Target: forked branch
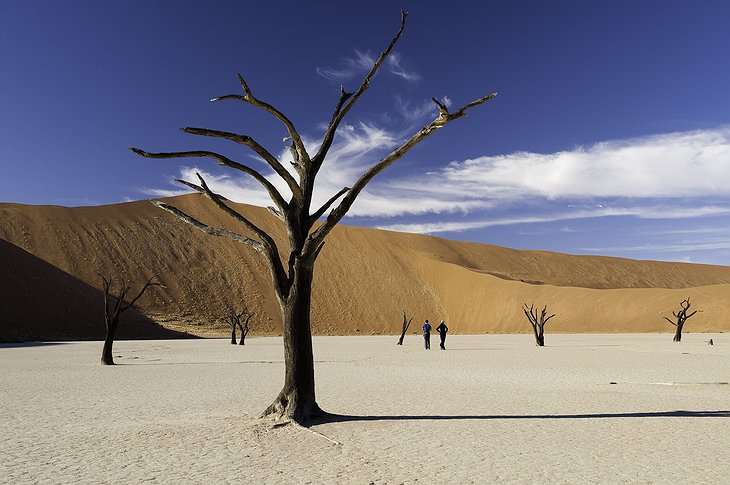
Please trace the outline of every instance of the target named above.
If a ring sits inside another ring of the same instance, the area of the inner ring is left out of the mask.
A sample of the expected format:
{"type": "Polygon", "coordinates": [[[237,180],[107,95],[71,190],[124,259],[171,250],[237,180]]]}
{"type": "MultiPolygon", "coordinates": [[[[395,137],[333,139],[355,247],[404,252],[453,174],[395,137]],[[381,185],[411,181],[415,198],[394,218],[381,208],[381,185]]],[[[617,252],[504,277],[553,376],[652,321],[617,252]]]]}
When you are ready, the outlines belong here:
{"type": "Polygon", "coordinates": [[[316,212],[312,214],[310,219],[312,223],[318,220],[329,208],[333,203],[350,189],[349,187],[345,187],[334,195],[326,202],[316,212]]]}
{"type": "Polygon", "coordinates": [[[265,246],[261,242],[225,229],[212,227],[205,224],[173,206],[160,201],[151,201],[154,205],[171,213],[181,220],[189,224],[204,233],[214,236],[224,237],[247,245],[259,252],[266,253],[265,246]]]}
{"type": "MultiPolygon", "coordinates": [[[[150,201],[155,205],[171,213],[181,220],[189,224],[202,232],[214,236],[223,237],[246,245],[264,255],[269,267],[272,279],[278,292],[285,286],[286,276],[278,252],[276,245],[268,234],[257,228],[260,233],[263,237],[262,242],[225,229],[209,226],[201,222],[175,207],[166,203],[159,201],[150,201]]],[[[223,209],[233,217],[233,213],[239,214],[220,201],[216,202],[215,198],[211,197],[214,202],[221,204],[223,209]]],[[[212,194],[206,186],[200,187],[205,191],[206,189],[212,194]]],[[[239,215],[239,221],[243,223],[242,219],[246,219],[239,215]]],[[[256,227],[252,223],[251,227],[256,227]]]]}
{"type": "Polygon", "coordinates": [[[403,156],[420,142],[448,123],[466,115],[467,109],[483,104],[497,96],[497,92],[477,99],[450,114],[444,105],[439,102],[439,116],[404,143],[392,151],[378,163],[373,166],[356,181],[336,208],[332,210],[324,223],[309,236],[305,248],[307,252],[307,247],[320,243],[334,227],[346,214],[362,190],[374,177],[403,156]]]}
{"type": "Polygon", "coordinates": [[[191,127],[186,127],[181,129],[183,132],[196,135],[215,137],[230,140],[236,143],[245,145],[249,147],[263,159],[288,185],[293,194],[297,194],[301,189],[294,178],[272,154],[261,145],[249,136],[229,132],[191,127]]]}
{"type": "Polygon", "coordinates": [[[348,93],[341,87],[340,94],[340,98],[324,136],[322,143],[318,151],[313,158],[314,170],[315,174],[322,164],[332,144],[335,134],[340,123],[348,112],[368,88],[372,79],[394,47],[404,31],[406,18],[408,14],[406,11],[401,11],[401,20],[399,30],[386,48],[379,56],[371,69],[362,81],[358,89],[353,93],[348,93]]]}
{"type": "Polygon", "coordinates": [[[202,176],[198,172],[196,174],[201,184],[200,188],[203,194],[213,201],[215,205],[226,213],[231,217],[241,223],[255,234],[261,241],[265,245],[267,250],[271,255],[278,254],[278,250],[275,241],[264,231],[244,216],[223,202],[219,196],[210,190],[202,176]]]}
{"type": "Polygon", "coordinates": [[[173,158],[187,158],[206,157],[216,159],[219,165],[226,166],[237,169],[249,175],[262,185],[267,191],[271,199],[280,210],[285,211],[287,204],[281,195],[269,180],[257,171],[247,166],[243,165],[215,152],[207,151],[166,152],[156,153],[147,152],[138,148],[132,147],[128,147],[135,153],[146,158],[164,159],[173,158]]]}
{"type": "Polygon", "coordinates": [[[282,122],[286,128],[289,136],[292,140],[299,159],[303,164],[308,164],[309,160],[309,156],[302,141],[301,137],[291,121],[280,111],[271,105],[254,97],[248,85],[242,75],[238,72],[237,77],[244,91],[245,95],[236,95],[234,94],[221,96],[211,99],[213,102],[221,100],[234,99],[241,100],[270,113],[282,122]]]}

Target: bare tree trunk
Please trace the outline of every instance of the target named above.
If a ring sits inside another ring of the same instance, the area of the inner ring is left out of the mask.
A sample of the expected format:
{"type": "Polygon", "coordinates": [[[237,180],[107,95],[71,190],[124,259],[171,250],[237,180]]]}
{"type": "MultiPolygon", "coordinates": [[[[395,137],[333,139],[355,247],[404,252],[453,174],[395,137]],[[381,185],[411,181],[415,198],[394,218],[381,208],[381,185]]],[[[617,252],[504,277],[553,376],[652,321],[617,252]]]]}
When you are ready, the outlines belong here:
{"type": "Polygon", "coordinates": [[[298,423],[304,423],[310,418],[324,414],[316,402],[315,391],[314,363],[310,322],[311,294],[313,271],[313,263],[297,262],[294,268],[294,279],[288,296],[282,306],[285,373],[285,380],[283,388],[275,400],[264,412],[264,416],[272,415],[277,418],[287,418],[298,423]]]}
{"type": "Polygon", "coordinates": [[[404,337],[406,333],[413,318],[412,316],[411,319],[407,320],[406,313],[404,309],[403,311],[403,317],[402,330],[401,334],[397,343],[397,345],[402,345],[403,343],[404,337]]]}
{"type": "Polygon", "coordinates": [[[544,323],[543,325],[539,325],[539,330],[537,330],[536,337],[536,342],[537,346],[544,346],[544,323]]]}
{"type": "Polygon", "coordinates": [[[253,315],[252,314],[248,314],[243,324],[240,324],[240,318],[238,324],[240,331],[241,335],[239,345],[245,345],[245,339],[248,334],[250,330],[250,321],[253,315]]]}
{"type": "Polygon", "coordinates": [[[236,337],[236,324],[235,322],[231,322],[232,331],[231,338],[231,342],[229,342],[233,345],[235,345],[237,344],[236,337]]]}
{"type": "Polygon", "coordinates": [[[683,323],[682,324],[678,324],[676,327],[676,331],[673,340],[675,342],[681,342],[683,323]]]}
{"type": "Polygon", "coordinates": [[[109,321],[109,317],[107,315],[106,322],[107,332],[103,348],[101,359],[101,365],[115,365],[113,358],[112,349],[117,328],[117,321],[109,321]]]}

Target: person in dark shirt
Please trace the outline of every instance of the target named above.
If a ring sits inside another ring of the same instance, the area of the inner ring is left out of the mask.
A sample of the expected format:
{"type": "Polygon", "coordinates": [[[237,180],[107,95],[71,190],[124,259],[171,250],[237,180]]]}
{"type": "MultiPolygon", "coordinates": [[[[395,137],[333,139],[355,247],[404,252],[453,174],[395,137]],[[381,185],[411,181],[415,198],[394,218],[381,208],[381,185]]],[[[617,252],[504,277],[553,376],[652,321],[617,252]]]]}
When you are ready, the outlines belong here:
{"type": "Polygon", "coordinates": [[[435,329],[439,332],[440,336],[440,346],[441,350],[445,350],[445,345],[446,335],[448,331],[448,327],[445,325],[444,320],[441,320],[440,325],[435,329]]]}
{"type": "Polygon", "coordinates": [[[430,325],[428,320],[425,320],[425,322],[422,327],[424,339],[425,348],[426,350],[430,350],[430,332],[432,327],[430,325]]]}

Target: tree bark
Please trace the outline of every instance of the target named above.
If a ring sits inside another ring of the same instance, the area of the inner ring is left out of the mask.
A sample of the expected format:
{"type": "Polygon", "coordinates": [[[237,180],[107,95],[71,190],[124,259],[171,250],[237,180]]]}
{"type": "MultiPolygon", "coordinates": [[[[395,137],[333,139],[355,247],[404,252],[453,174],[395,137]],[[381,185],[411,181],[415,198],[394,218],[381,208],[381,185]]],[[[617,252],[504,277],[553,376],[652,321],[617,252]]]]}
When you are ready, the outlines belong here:
{"type": "Polygon", "coordinates": [[[675,342],[681,342],[682,332],[683,324],[678,324],[676,327],[676,331],[673,340],[675,342]]]}
{"type": "Polygon", "coordinates": [[[403,312],[403,317],[402,330],[401,334],[397,343],[397,345],[403,345],[403,341],[406,333],[411,322],[413,318],[412,316],[411,319],[407,320],[405,319],[407,318],[405,310],[403,312]]]}
{"type": "Polygon", "coordinates": [[[278,419],[286,418],[298,423],[303,423],[313,417],[321,416],[323,413],[316,402],[315,391],[314,363],[310,321],[311,298],[312,296],[313,262],[297,261],[293,267],[293,278],[289,293],[282,303],[285,380],[283,388],[272,404],[264,411],[263,416],[273,416],[278,419]]]}
{"type": "Polygon", "coordinates": [[[544,346],[544,331],[542,327],[541,327],[539,332],[536,336],[536,342],[537,346],[544,346]]]}
{"type": "Polygon", "coordinates": [[[107,330],[101,357],[101,365],[114,365],[112,350],[116,332],[118,325],[118,316],[110,316],[106,303],[105,304],[105,321],[107,330]]]}
{"type": "Polygon", "coordinates": [[[231,338],[231,342],[230,342],[232,345],[236,345],[237,344],[236,337],[236,324],[234,320],[232,323],[231,321],[232,331],[231,338]]]}
{"type": "Polygon", "coordinates": [[[114,339],[114,335],[108,332],[104,344],[101,359],[101,365],[115,365],[113,358],[112,350],[114,339]]]}

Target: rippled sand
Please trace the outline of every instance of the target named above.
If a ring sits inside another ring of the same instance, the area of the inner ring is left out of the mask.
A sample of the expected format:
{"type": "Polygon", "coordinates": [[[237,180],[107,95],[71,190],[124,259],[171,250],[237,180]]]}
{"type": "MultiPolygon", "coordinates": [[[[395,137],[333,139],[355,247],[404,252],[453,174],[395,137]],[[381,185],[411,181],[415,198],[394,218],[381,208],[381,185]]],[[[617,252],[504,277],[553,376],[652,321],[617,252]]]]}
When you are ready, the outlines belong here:
{"type": "Polygon", "coordinates": [[[115,343],[116,367],[99,366],[100,341],[0,347],[0,482],[5,483],[499,483],[730,483],[730,467],[727,463],[730,436],[730,334],[689,334],[681,344],[672,343],[672,334],[609,335],[546,335],[547,348],[536,348],[530,335],[449,336],[446,351],[422,351],[420,336],[407,335],[404,347],[396,347],[396,337],[317,337],[315,343],[318,401],[324,409],[347,417],[306,429],[289,426],[278,428],[257,417],[279,391],[283,381],[282,347],[280,338],[254,338],[244,346],[232,346],[224,340],[122,341],[115,343]]]}

